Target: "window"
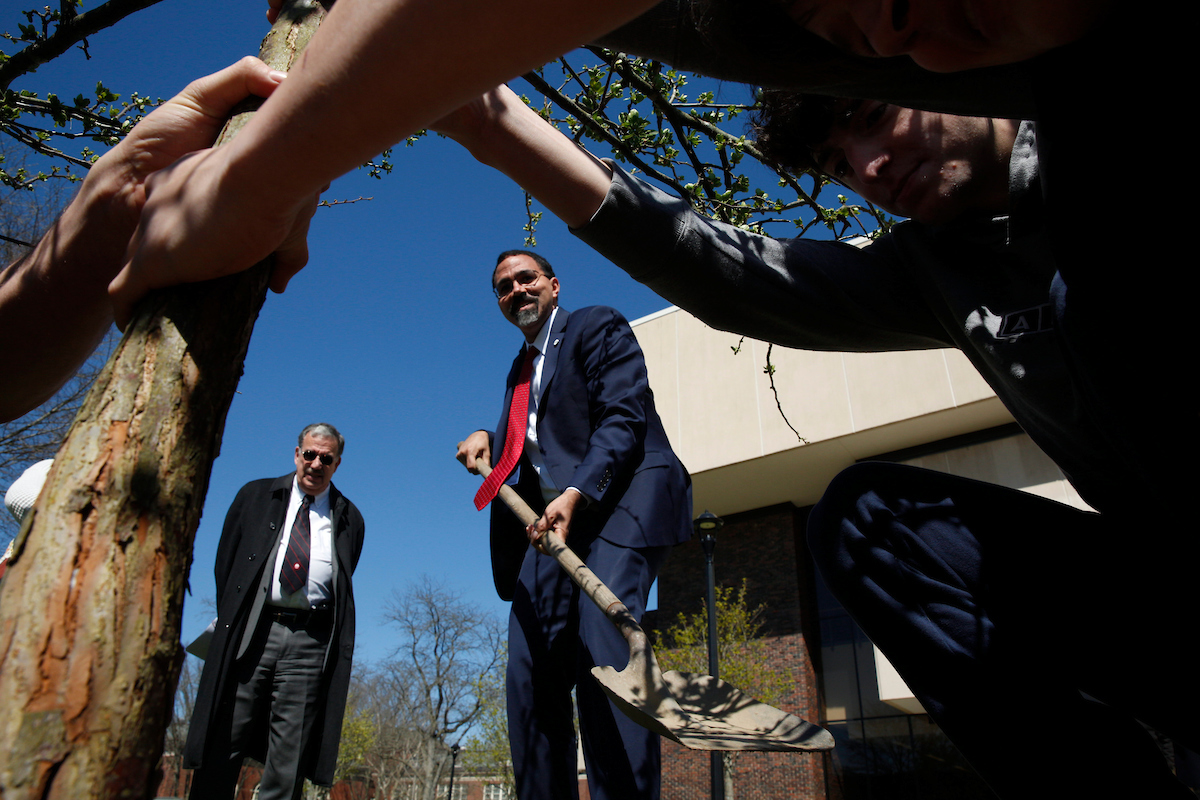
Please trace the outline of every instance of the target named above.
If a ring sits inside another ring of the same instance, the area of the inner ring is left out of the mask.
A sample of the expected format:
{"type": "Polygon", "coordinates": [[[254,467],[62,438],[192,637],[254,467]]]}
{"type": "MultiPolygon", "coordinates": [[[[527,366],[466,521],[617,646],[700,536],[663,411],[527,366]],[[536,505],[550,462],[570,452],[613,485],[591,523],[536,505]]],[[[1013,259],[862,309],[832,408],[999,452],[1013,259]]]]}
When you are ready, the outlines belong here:
{"type": "Polygon", "coordinates": [[[825,780],[838,787],[839,796],[847,800],[869,800],[886,797],[890,800],[927,800],[950,797],[960,800],[985,800],[993,795],[927,714],[904,714],[879,699],[874,649],[862,630],[855,624],[818,575],[817,592],[827,719],[823,722],[837,742],[825,780]]]}

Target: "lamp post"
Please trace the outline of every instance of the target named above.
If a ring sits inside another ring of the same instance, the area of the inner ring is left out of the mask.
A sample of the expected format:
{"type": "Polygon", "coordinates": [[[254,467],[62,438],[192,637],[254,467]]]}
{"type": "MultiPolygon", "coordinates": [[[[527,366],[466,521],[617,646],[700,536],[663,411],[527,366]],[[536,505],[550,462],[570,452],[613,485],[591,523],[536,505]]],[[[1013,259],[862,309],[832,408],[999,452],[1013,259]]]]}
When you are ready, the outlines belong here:
{"type": "MultiPolygon", "coordinates": [[[[713,555],[716,541],[716,533],[724,524],[722,519],[706,510],[694,522],[694,528],[700,539],[706,558],[707,610],[708,634],[707,638],[708,654],[708,672],[714,679],[719,678],[719,670],[715,584],[715,575],[713,555]]],[[[711,800],[724,800],[724,773],[723,752],[713,751],[710,755],[711,800]]]]}
{"type": "Polygon", "coordinates": [[[453,794],[456,760],[461,748],[459,744],[456,743],[450,747],[452,758],[451,770],[447,792],[446,800],[453,800],[453,794]]]}

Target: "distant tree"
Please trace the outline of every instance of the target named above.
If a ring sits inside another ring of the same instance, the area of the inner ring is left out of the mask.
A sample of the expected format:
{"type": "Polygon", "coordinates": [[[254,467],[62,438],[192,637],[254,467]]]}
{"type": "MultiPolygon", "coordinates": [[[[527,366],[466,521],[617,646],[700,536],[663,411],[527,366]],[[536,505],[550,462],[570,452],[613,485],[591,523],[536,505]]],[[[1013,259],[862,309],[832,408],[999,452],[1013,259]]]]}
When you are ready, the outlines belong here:
{"type": "Polygon", "coordinates": [[[203,665],[201,660],[189,654],[184,659],[175,695],[172,717],[167,727],[165,741],[164,754],[182,754],[191,720],[203,665]]]}
{"type": "Polygon", "coordinates": [[[374,744],[374,729],[367,711],[357,707],[344,718],[343,722],[335,780],[350,780],[362,777],[366,754],[374,744]]]}
{"type": "Polygon", "coordinates": [[[372,728],[372,744],[364,755],[365,769],[375,787],[378,797],[387,799],[411,796],[412,777],[411,766],[415,761],[418,747],[418,737],[409,719],[412,709],[404,676],[385,666],[365,670],[361,678],[363,708],[370,720],[372,728]],[[402,794],[404,787],[409,787],[410,791],[402,794]]]}
{"type": "MultiPolygon", "coordinates": [[[[16,420],[0,424],[0,496],[32,464],[54,456],[65,437],[75,416],[115,343],[115,334],[109,334],[101,348],[68,383],[43,405],[16,420]]],[[[18,532],[17,522],[5,511],[0,517],[0,553],[18,532]]]]}
{"type": "Polygon", "coordinates": [[[402,784],[410,785],[412,800],[435,800],[439,786],[448,778],[450,745],[457,742],[483,715],[488,699],[480,690],[503,659],[503,625],[495,616],[463,600],[459,595],[425,578],[402,593],[395,593],[385,608],[384,619],[399,632],[399,642],[391,658],[376,667],[371,678],[373,702],[367,706],[375,712],[375,745],[367,759],[381,796],[387,796],[402,784]]]}
{"type": "MultiPolygon", "coordinates": [[[[363,706],[360,687],[357,682],[352,682],[342,726],[334,778],[334,784],[342,784],[344,788],[339,791],[339,797],[345,800],[367,800],[371,797],[366,757],[375,743],[376,732],[372,716],[363,706]]],[[[316,800],[327,800],[332,794],[330,787],[319,787],[306,780],[304,797],[316,800]]]]}
{"type": "MultiPolygon", "coordinates": [[[[747,587],[745,578],[739,587],[716,587],[717,643],[720,679],[768,705],[778,706],[791,689],[791,677],[786,670],[773,664],[769,640],[762,637],[765,606],[750,608],[746,597],[747,587]]],[[[675,622],[661,636],[662,647],[655,650],[661,669],[703,674],[708,674],[708,619],[706,605],[701,601],[699,610],[691,614],[680,613],[675,622]]],[[[725,752],[724,757],[725,800],[735,800],[736,752],[725,752]]]]}
{"type": "Polygon", "coordinates": [[[381,670],[368,677],[371,700],[366,710],[371,724],[371,746],[364,755],[365,770],[381,798],[400,798],[403,787],[410,787],[402,796],[411,796],[413,781],[411,769],[418,746],[417,735],[402,715],[409,710],[400,695],[390,692],[390,676],[381,670]]]}
{"type": "Polygon", "coordinates": [[[478,775],[497,779],[515,797],[515,786],[508,732],[506,690],[507,643],[502,644],[502,653],[495,668],[482,677],[476,688],[476,695],[483,702],[481,712],[464,745],[460,760],[463,769],[478,775]]]}
{"type": "Polygon", "coordinates": [[[182,768],[183,751],[194,708],[202,666],[201,660],[191,655],[186,655],[181,669],[170,720],[167,725],[160,768],[165,778],[174,782],[164,786],[166,793],[173,796],[186,797],[190,791],[190,771],[185,774],[182,768]]]}

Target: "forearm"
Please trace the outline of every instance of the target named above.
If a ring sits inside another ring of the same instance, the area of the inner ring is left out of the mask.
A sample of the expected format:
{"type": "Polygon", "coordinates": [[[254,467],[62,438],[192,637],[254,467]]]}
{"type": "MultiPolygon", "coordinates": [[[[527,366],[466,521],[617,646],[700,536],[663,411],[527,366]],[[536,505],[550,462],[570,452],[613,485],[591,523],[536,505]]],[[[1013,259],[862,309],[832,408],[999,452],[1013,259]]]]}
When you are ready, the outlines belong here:
{"type": "Polygon", "coordinates": [[[563,4],[558,0],[500,0],[486,4],[471,0],[340,0],[285,82],[230,147],[230,176],[237,187],[268,187],[286,197],[302,196],[313,191],[482,92],[624,22],[652,3],[645,0],[623,0],[602,4],[563,4]],[[305,169],[275,175],[272,164],[305,164],[305,169]],[[348,133],[341,121],[354,120],[354,129],[348,133]]]}
{"type": "Polygon", "coordinates": [[[0,341],[5,342],[0,359],[0,370],[5,376],[6,388],[0,401],[0,416],[5,420],[16,418],[46,401],[64,384],[94,350],[112,323],[112,311],[107,292],[108,283],[121,268],[125,249],[137,221],[124,198],[117,170],[102,162],[95,165],[78,194],[26,257],[8,267],[0,276],[0,341]]]}
{"type": "Polygon", "coordinates": [[[449,135],[469,150],[479,161],[504,173],[536,198],[570,227],[579,227],[587,223],[601,206],[610,187],[612,171],[608,166],[577,145],[544,120],[507,87],[501,86],[476,102],[483,123],[467,131],[447,131],[449,135]]]}
{"type": "MultiPolygon", "coordinates": [[[[702,216],[683,200],[617,169],[607,198],[593,220],[571,232],[638,281],[712,327],[788,347],[813,350],[866,351],[931,348],[952,345],[909,270],[893,233],[862,249],[838,242],[801,239],[772,239],[702,216]]],[[[918,246],[910,235],[908,248],[918,246]]]]}

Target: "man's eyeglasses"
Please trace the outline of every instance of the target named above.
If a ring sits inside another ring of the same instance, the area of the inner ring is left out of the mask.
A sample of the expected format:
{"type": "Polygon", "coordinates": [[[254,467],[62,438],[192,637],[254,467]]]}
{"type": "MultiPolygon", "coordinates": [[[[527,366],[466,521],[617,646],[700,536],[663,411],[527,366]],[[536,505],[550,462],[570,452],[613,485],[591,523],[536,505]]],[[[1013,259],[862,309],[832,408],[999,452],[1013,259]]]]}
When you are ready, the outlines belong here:
{"type": "Polygon", "coordinates": [[[523,288],[534,285],[544,274],[534,270],[525,270],[516,274],[511,280],[507,279],[502,280],[493,287],[493,291],[498,299],[502,299],[511,295],[518,286],[523,288]]]}
{"type": "Polygon", "coordinates": [[[319,458],[320,463],[326,466],[332,465],[334,461],[334,455],[326,453],[320,454],[312,450],[306,450],[301,453],[301,455],[304,461],[309,462],[319,458]]]}

